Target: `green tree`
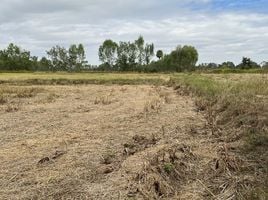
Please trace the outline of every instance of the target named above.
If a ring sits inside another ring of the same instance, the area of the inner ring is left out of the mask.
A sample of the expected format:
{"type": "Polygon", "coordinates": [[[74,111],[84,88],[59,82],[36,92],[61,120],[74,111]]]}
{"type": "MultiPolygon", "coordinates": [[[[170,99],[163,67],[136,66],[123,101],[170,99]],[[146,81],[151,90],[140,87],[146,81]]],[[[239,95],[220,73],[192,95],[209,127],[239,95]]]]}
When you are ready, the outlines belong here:
{"type": "Polygon", "coordinates": [[[34,71],[38,70],[38,57],[36,56],[32,56],[30,57],[31,63],[31,70],[35,70],[34,71]]]}
{"type": "Polygon", "coordinates": [[[228,62],[224,62],[219,66],[222,68],[235,68],[235,64],[233,62],[227,61],[228,62]]]}
{"type": "MultiPolygon", "coordinates": [[[[178,47],[169,54],[165,55],[162,56],[162,59],[157,60],[159,61],[153,62],[151,63],[146,70],[155,72],[158,71],[174,71],[193,70],[195,66],[198,59],[198,54],[197,50],[194,47],[190,46],[186,46],[182,47],[180,46],[176,46],[178,47]]],[[[162,55],[162,51],[160,54],[159,52],[157,57],[161,57],[159,56],[162,55]]]]}
{"type": "Polygon", "coordinates": [[[51,59],[51,67],[52,71],[67,71],[68,69],[69,60],[68,51],[63,47],[61,47],[57,45],[53,47],[48,51],[47,52],[48,57],[51,59]]]}
{"type": "Polygon", "coordinates": [[[145,53],[144,42],[144,38],[142,36],[138,36],[140,37],[135,41],[135,45],[136,43],[138,53],[137,54],[138,60],[138,64],[141,65],[145,62],[145,53]]]}
{"type": "Polygon", "coordinates": [[[175,50],[171,52],[171,57],[172,63],[175,69],[175,71],[189,70],[193,70],[198,60],[198,53],[196,49],[194,47],[185,45],[184,47],[178,46],[175,50]]]}
{"type": "Polygon", "coordinates": [[[78,49],[76,45],[74,44],[73,44],[69,47],[68,52],[68,66],[69,70],[73,70],[72,71],[76,69],[77,65],[78,55],[78,49]]]}
{"type": "Polygon", "coordinates": [[[117,62],[116,60],[118,68],[123,71],[129,70],[128,55],[128,50],[129,46],[127,42],[119,42],[119,45],[117,51],[117,62]]]}
{"type": "Polygon", "coordinates": [[[128,71],[135,70],[137,63],[137,57],[138,53],[137,51],[137,47],[135,43],[127,42],[119,42],[119,45],[117,51],[117,65],[119,69],[120,70],[124,71],[128,71]]]}
{"type": "Polygon", "coordinates": [[[181,66],[183,70],[192,70],[195,66],[198,60],[198,53],[196,49],[192,46],[186,46],[188,45],[184,46],[181,50],[181,65],[183,66],[181,66]]]}
{"type": "Polygon", "coordinates": [[[154,55],[154,44],[153,43],[151,44],[146,44],[145,49],[145,61],[147,65],[150,63],[151,59],[154,55]]]}
{"type": "Polygon", "coordinates": [[[249,58],[245,57],[244,58],[243,56],[242,61],[238,66],[237,64],[237,68],[244,69],[259,68],[261,67],[257,64],[257,63],[253,61],[249,58]]]}
{"type": "Polygon", "coordinates": [[[111,68],[112,68],[116,60],[116,54],[118,46],[117,43],[109,39],[110,40],[105,40],[101,46],[99,48],[99,57],[100,61],[107,65],[111,68]]]}
{"type": "Polygon", "coordinates": [[[68,53],[69,61],[68,65],[68,69],[72,71],[79,71],[84,67],[87,62],[85,60],[85,51],[83,45],[81,44],[77,45],[73,44],[69,47],[68,53]]]}
{"type": "Polygon", "coordinates": [[[264,69],[268,69],[268,62],[264,61],[263,61],[261,65],[262,68],[264,69]]]}
{"type": "Polygon", "coordinates": [[[246,57],[243,57],[242,59],[242,63],[240,64],[240,68],[243,69],[247,69],[251,68],[251,59],[246,57]]]}
{"type": "Polygon", "coordinates": [[[137,45],[136,47],[135,43],[130,43],[129,41],[128,46],[128,59],[129,69],[127,70],[135,70],[135,68],[137,64],[137,61],[136,63],[138,56],[137,45]]]}
{"type": "Polygon", "coordinates": [[[83,44],[80,43],[77,48],[77,63],[76,68],[79,72],[82,68],[85,68],[87,63],[89,62],[87,60],[86,62],[86,57],[85,50],[83,44]]]}
{"type": "Polygon", "coordinates": [[[19,47],[15,45],[12,43],[10,43],[6,49],[0,51],[1,67],[1,69],[6,70],[32,70],[34,62],[35,57],[33,58],[31,57],[30,52],[30,51],[23,50],[19,47]]]}
{"type": "Polygon", "coordinates": [[[48,71],[52,69],[50,69],[51,65],[51,61],[46,58],[47,57],[42,57],[38,63],[38,70],[43,71],[48,71]]]}
{"type": "Polygon", "coordinates": [[[156,55],[159,60],[163,57],[163,51],[162,50],[158,50],[156,54],[156,55]]]}
{"type": "Polygon", "coordinates": [[[58,46],[52,47],[48,52],[47,50],[47,54],[51,61],[50,63],[51,65],[50,69],[53,71],[79,71],[84,67],[87,62],[86,60],[85,62],[85,53],[83,45],[81,44],[77,45],[73,44],[71,44],[68,50],[63,47],[58,46]]]}

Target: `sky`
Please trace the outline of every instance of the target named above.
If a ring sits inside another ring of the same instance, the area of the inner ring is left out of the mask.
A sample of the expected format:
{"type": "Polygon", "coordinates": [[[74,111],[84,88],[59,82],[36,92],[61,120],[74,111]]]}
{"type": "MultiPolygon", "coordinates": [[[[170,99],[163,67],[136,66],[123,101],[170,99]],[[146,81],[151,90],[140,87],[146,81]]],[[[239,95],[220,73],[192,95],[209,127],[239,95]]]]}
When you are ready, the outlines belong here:
{"type": "Polygon", "coordinates": [[[46,55],[46,51],[56,45],[67,47],[74,43],[82,43],[85,47],[88,61],[92,64],[99,64],[98,53],[98,48],[105,39],[111,39],[117,42],[122,41],[134,41],[141,34],[147,43],[155,43],[155,50],[161,49],[165,53],[169,53],[179,45],[191,45],[196,47],[199,53],[199,63],[206,63],[210,62],[221,63],[225,61],[232,61],[237,64],[241,61],[243,56],[249,57],[256,62],[268,61],[268,0],[145,0],[139,1],[133,0],[14,0],[1,0],[0,7],[0,49],[6,48],[9,43],[14,43],[25,49],[30,50],[32,54],[40,57],[46,55]]]}

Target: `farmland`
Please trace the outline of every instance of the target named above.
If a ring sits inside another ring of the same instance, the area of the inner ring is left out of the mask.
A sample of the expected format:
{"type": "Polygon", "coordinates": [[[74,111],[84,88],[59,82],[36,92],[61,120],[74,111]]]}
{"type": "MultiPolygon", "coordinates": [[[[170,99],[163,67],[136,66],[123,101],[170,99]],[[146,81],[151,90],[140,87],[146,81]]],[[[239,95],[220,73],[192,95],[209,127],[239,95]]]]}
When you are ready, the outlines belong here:
{"type": "Polygon", "coordinates": [[[268,74],[206,74],[188,73],[160,74],[116,73],[0,73],[0,160],[0,199],[174,199],[267,199],[267,180],[268,110],[268,74]]]}

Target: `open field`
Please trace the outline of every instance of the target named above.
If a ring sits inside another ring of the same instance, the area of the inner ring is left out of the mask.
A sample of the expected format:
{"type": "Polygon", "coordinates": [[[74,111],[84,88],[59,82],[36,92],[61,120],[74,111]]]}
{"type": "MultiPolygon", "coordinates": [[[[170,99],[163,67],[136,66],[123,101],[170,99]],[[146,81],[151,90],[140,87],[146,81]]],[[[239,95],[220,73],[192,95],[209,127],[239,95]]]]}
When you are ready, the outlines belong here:
{"type": "Polygon", "coordinates": [[[163,74],[146,74],[140,73],[142,74],[132,73],[70,73],[63,72],[59,73],[0,73],[0,80],[2,83],[21,84],[64,84],[62,85],[69,84],[126,84],[161,84],[169,78],[169,75],[163,74]]]}
{"type": "Polygon", "coordinates": [[[102,74],[98,73],[82,74],[27,74],[9,73],[0,75],[0,147],[0,199],[173,199],[267,199],[267,152],[268,139],[267,135],[268,119],[268,76],[263,74],[102,74]]]}

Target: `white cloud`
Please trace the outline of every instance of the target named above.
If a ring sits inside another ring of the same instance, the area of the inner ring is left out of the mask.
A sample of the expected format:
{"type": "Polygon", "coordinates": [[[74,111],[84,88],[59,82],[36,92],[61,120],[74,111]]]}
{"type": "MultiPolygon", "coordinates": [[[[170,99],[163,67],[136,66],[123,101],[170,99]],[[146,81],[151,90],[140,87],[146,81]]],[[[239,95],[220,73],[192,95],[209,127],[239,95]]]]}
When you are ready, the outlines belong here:
{"type": "Polygon", "coordinates": [[[107,0],[96,1],[90,0],[71,1],[67,0],[50,1],[32,0],[25,1],[21,0],[2,0],[0,8],[0,48],[5,47],[8,43],[13,42],[20,45],[24,48],[31,50],[33,54],[41,55],[45,55],[45,51],[54,45],[58,44],[66,46],[72,43],[76,43],[80,42],[84,43],[87,49],[87,56],[90,63],[98,63],[98,56],[97,58],[98,47],[104,39],[110,38],[116,41],[125,40],[135,40],[140,34],[144,36],[146,41],[155,43],[156,48],[162,49],[166,52],[169,52],[179,44],[187,44],[196,46],[200,54],[200,62],[222,62],[227,60],[231,60],[237,63],[241,60],[242,56],[248,56],[257,61],[268,60],[268,15],[266,14],[235,12],[234,11],[218,13],[199,10],[192,11],[189,7],[185,6],[186,3],[192,2],[204,4],[209,4],[210,0],[172,0],[168,3],[163,1],[145,0],[141,4],[133,0],[126,1],[122,0],[115,1],[107,0]]]}

